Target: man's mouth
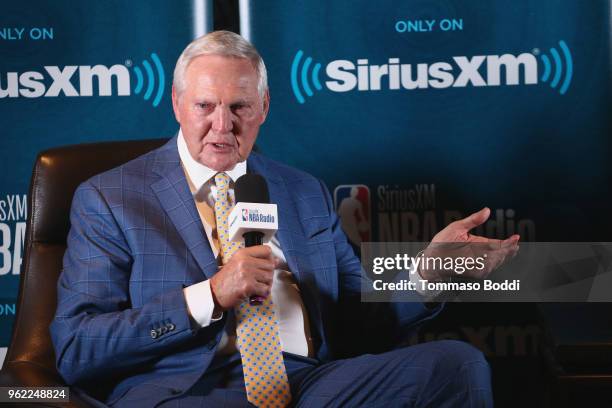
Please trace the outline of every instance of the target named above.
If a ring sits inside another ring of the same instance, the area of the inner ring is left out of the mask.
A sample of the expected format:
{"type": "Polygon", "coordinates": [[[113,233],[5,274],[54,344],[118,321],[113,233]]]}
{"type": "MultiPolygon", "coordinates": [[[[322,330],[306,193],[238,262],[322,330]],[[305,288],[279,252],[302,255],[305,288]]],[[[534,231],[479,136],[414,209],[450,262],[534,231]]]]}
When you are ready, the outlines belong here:
{"type": "Polygon", "coordinates": [[[224,143],[211,143],[212,146],[217,150],[228,150],[232,148],[233,148],[233,146],[232,144],[224,143]]]}

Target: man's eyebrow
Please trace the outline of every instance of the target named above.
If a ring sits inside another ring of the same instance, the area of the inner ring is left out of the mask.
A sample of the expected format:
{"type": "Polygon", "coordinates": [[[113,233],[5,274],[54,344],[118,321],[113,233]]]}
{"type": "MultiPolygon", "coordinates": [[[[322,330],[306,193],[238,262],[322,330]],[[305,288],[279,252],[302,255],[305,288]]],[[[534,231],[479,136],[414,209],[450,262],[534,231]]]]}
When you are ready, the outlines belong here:
{"type": "Polygon", "coordinates": [[[196,100],[196,103],[200,103],[205,102],[210,103],[214,103],[214,98],[213,98],[202,96],[203,97],[198,97],[194,100],[196,100]]]}
{"type": "Polygon", "coordinates": [[[241,98],[242,99],[238,99],[230,103],[232,104],[230,105],[243,104],[247,105],[252,103],[253,102],[249,99],[241,98]]]}

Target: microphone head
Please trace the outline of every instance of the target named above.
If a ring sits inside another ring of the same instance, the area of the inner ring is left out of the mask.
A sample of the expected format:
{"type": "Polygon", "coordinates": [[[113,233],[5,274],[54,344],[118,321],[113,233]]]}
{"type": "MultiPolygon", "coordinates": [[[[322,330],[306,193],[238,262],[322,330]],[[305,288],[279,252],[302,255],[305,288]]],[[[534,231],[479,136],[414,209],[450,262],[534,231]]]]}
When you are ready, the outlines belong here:
{"type": "Polygon", "coordinates": [[[242,202],[259,203],[270,203],[269,193],[266,181],[262,176],[255,174],[249,174],[247,173],[237,179],[234,188],[236,203],[242,202]]]}

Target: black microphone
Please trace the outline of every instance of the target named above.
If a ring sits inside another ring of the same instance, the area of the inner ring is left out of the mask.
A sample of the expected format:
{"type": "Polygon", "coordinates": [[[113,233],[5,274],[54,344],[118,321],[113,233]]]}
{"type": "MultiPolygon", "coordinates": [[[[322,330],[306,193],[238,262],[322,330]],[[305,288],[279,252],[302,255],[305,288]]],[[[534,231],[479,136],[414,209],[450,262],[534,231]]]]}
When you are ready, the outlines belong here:
{"type": "MultiPolygon", "coordinates": [[[[269,194],[267,184],[265,180],[262,176],[255,174],[245,174],[237,179],[234,188],[236,204],[229,217],[229,231],[230,240],[237,240],[240,236],[244,239],[245,247],[249,247],[263,244],[265,237],[270,238],[277,231],[277,209],[275,204],[270,204],[269,194]]],[[[261,304],[266,298],[259,296],[252,296],[249,300],[250,304],[261,304]]]]}
{"type": "MultiPolygon", "coordinates": [[[[261,175],[247,173],[237,179],[234,189],[236,204],[243,202],[244,203],[254,203],[269,204],[270,202],[268,188],[265,180],[261,175]]],[[[245,247],[249,247],[263,244],[264,233],[256,230],[251,230],[242,234],[245,242],[245,247]]]]}

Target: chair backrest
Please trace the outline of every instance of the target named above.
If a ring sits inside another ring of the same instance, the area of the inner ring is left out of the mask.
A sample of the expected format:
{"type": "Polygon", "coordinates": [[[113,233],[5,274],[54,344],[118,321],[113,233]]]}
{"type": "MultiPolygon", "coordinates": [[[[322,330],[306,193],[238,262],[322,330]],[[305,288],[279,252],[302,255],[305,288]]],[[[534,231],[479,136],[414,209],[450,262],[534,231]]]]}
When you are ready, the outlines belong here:
{"type": "Polygon", "coordinates": [[[51,149],[41,152],[38,156],[34,166],[29,193],[27,231],[15,321],[11,340],[4,365],[25,361],[34,363],[56,373],[54,353],[49,332],[49,325],[55,313],[57,298],[56,284],[62,267],[62,260],[66,247],[66,240],[70,226],[69,215],[73,194],[79,184],[94,175],[115,167],[164,144],[168,139],[149,139],[151,140],[123,141],[75,145],[51,149]]]}

